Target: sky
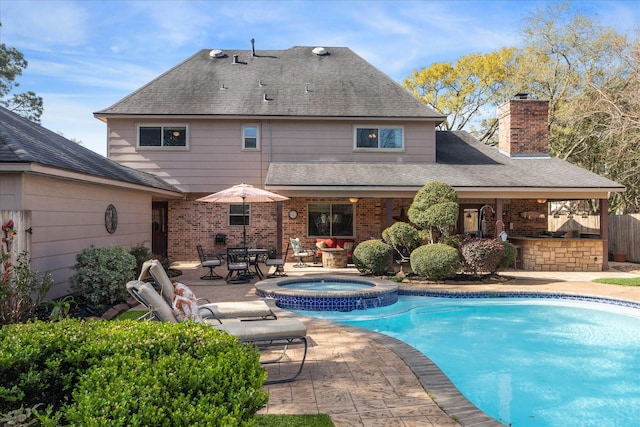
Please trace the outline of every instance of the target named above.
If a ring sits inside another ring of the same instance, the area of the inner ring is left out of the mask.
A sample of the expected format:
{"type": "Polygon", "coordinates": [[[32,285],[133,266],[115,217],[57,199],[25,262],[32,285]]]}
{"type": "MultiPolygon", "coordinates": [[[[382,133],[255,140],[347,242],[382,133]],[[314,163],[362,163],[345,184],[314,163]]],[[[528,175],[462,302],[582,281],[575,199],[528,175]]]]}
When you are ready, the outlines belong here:
{"type": "MultiPolygon", "coordinates": [[[[94,117],[93,113],[110,106],[202,49],[251,49],[250,39],[254,38],[256,50],[278,50],[298,46],[348,47],[394,80],[400,82],[414,71],[437,62],[455,61],[462,56],[475,52],[486,53],[504,47],[518,45],[521,29],[528,15],[556,0],[473,1],[469,0],[429,1],[364,1],[278,0],[274,1],[156,0],[131,1],[119,0],[35,0],[0,0],[0,42],[20,50],[29,64],[18,80],[18,91],[34,91],[44,102],[43,126],[76,141],[99,154],[106,155],[107,125],[94,117]]],[[[607,0],[603,1],[571,1],[571,7],[603,25],[614,27],[618,32],[630,34],[640,26],[640,0],[607,0]]]]}

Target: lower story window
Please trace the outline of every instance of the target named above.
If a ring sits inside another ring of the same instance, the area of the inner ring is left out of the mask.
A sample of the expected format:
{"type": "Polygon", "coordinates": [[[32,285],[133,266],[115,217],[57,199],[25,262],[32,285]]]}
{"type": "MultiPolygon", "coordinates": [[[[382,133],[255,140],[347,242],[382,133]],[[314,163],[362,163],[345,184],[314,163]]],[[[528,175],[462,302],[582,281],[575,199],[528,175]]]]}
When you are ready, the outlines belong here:
{"type": "Polygon", "coordinates": [[[250,204],[230,204],[229,207],[229,225],[233,226],[242,225],[250,225],[250,204]],[[244,207],[244,213],[243,210],[243,205],[244,207]]]}
{"type": "Polygon", "coordinates": [[[349,203],[345,204],[335,203],[336,204],[327,203],[325,204],[308,204],[308,235],[322,237],[327,236],[354,236],[353,219],[353,204],[349,203]]]}

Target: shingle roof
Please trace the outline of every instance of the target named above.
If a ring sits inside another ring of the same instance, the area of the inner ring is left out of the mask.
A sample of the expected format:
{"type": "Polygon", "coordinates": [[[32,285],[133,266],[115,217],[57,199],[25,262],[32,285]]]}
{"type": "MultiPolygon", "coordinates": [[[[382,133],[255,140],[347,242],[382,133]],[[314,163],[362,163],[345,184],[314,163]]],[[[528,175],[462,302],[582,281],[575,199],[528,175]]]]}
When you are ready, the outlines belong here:
{"type": "Polygon", "coordinates": [[[110,107],[94,113],[98,117],[106,115],[193,115],[260,116],[414,118],[442,121],[444,117],[427,106],[393,80],[346,47],[329,47],[327,56],[319,56],[311,52],[313,48],[296,46],[286,50],[257,51],[255,58],[250,50],[229,50],[223,58],[211,58],[209,49],[202,50],[110,107]],[[238,55],[238,63],[234,64],[234,55],[238,55]]]}
{"type": "Polygon", "coordinates": [[[61,169],[104,178],[176,192],[181,192],[163,180],[153,175],[123,166],[63,137],[0,106],[0,163],[36,163],[61,169]]]}
{"type": "Polygon", "coordinates": [[[481,143],[468,133],[463,131],[438,131],[436,135],[436,146],[437,156],[436,163],[427,164],[405,163],[348,163],[348,173],[344,173],[346,167],[344,163],[271,163],[266,180],[266,186],[271,187],[279,186],[380,187],[396,187],[419,188],[431,181],[443,181],[456,188],[493,188],[498,191],[502,188],[538,188],[573,189],[578,188],[616,189],[623,190],[624,186],[558,158],[511,158],[498,152],[496,148],[481,143]]]}

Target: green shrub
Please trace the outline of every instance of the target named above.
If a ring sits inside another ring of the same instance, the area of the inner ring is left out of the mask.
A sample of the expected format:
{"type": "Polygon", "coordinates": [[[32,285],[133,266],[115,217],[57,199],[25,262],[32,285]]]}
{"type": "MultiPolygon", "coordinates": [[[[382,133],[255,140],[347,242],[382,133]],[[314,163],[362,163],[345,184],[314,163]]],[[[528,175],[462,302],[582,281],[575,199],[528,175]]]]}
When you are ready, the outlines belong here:
{"type": "Polygon", "coordinates": [[[443,244],[430,244],[419,247],[411,253],[410,261],[411,267],[415,274],[432,279],[439,280],[450,278],[455,276],[460,266],[460,257],[458,251],[450,246],[443,244]]]}
{"type": "Polygon", "coordinates": [[[166,272],[170,269],[170,261],[168,258],[152,253],[150,249],[143,245],[137,245],[130,249],[129,253],[135,257],[136,261],[136,269],[135,276],[138,277],[141,271],[143,263],[149,260],[154,259],[159,260],[166,272]]]}
{"type": "Polygon", "coordinates": [[[92,246],[83,250],[76,255],[76,263],[73,268],[76,272],[73,278],[73,288],[77,293],[95,305],[112,304],[126,300],[127,296],[126,283],[135,278],[136,258],[121,247],[116,246],[97,248],[92,246]]]}
{"type": "Polygon", "coordinates": [[[4,325],[26,321],[34,316],[37,308],[53,284],[52,276],[47,272],[41,279],[37,272],[31,269],[30,258],[26,251],[19,254],[15,267],[12,265],[10,253],[6,252],[0,243],[0,325],[4,325]]]}
{"type": "Polygon", "coordinates": [[[259,353],[254,346],[238,342],[234,337],[203,324],[188,322],[177,323],[124,321],[114,322],[65,319],[56,323],[36,322],[8,326],[0,329],[0,408],[3,413],[22,407],[31,407],[41,402],[51,411],[49,415],[38,415],[44,425],[123,426],[248,425],[255,414],[267,401],[267,395],[262,389],[267,373],[259,364],[259,353]]]}
{"type": "Polygon", "coordinates": [[[428,231],[427,236],[430,243],[438,243],[442,237],[447,237],[452,227],[456,224],[459,213],[458,197],[453,187],[443,182],[433,181],[424,186],[417,192],[411,205],[407,213],[409,218],[412,223],[421,228],[428,231]]]}
{"type": "Polygon", "coordinates": [[[493,239],[470,239],[463,242],[460,250],[463,257],[463,263],[465,271],[475,274],[486,273],[493,273],[497,270],[503,256],[504,250],[504,245],[500,241],[493,239]]]}
{"type": "Polygon", "coordinates": [[[359,271],[365,274],[384,275],[390,262],[392,254],[392,250],[390,246],[379,240],[375,240],[362,241],[354,250],[353,255],[353,260],[354,264],[359,271]]]}
{"type": "Polygon", "coordinates": [[[393,247],[393,248],[400,257],[408,257],[412,250],[413,250],[420,245],[420,237],[419,232],[416,228],[409,224],[404,222],[397,222],[382,231],[382,237],[384,241],[393,247]]]}
{"type": "Polygon", "coordinates": [[[499,263],[499,269],[505,269],[513,265],[517,257],[517,248],[512,244],[508,242],[501,242],[503,245],[503,253],[501,259],[499,263]]]}

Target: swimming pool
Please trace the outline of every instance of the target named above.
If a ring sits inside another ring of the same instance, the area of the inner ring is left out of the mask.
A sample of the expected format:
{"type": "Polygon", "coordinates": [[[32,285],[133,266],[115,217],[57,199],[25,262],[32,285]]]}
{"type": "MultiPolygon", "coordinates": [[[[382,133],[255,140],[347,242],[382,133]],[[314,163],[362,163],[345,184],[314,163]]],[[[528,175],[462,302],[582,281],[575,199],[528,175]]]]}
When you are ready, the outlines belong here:
{"type": "Polygon", "coordinates": [[[395,305],[361,312],[345,313],[310,313],[315,316],[376,331],[399,339],[416,348],[432,360],[467,398],[487,414],[504,424],[518,426],[619,426],[634,425],[640,417],[640,312],[637,308],[563,299],[496,298],[492,299],[438,298],[401,296],[395,305]]]}

